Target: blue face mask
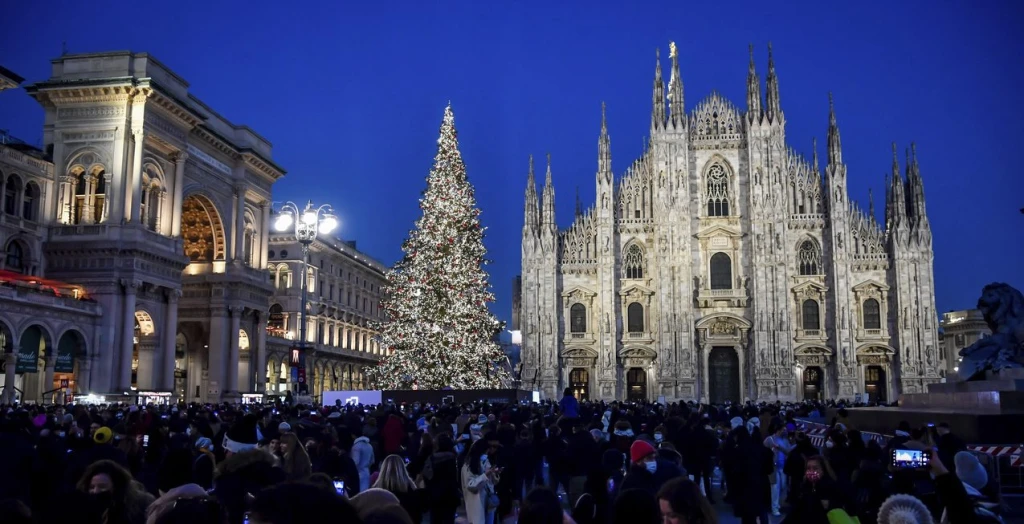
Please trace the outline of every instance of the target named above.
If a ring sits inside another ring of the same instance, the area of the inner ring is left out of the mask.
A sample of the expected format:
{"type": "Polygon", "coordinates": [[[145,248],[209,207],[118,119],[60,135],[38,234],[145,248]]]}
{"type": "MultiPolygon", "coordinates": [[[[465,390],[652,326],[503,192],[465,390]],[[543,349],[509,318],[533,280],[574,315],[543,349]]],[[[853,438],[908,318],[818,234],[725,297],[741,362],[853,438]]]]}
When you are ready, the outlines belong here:
{"type": "Polygon", "coordinates": [[[654,436],[655,441],[658,442],[662,442],[663,438],[663,435],[660,433],[655,433],[654,436]]]}
{"type": "Polygon", "coordinates": [[[648,472],[652,474],[656,472],[657,468],[657,462],[655,461],[651,461],[649,462],[645,462],[644,464],[648,472]]]}

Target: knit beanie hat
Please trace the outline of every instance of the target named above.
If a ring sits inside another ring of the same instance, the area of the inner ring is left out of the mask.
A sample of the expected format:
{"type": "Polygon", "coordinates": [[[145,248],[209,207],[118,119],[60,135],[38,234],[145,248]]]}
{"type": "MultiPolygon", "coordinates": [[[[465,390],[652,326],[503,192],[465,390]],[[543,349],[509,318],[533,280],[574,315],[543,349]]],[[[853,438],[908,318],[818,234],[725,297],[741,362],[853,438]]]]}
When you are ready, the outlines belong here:
{"type": "Polygon", "coordinates": [[[982,466],[976,456],[967,451],[960,451],[955,455],[954,459],[957,477],[964,483],[980,491],[987,485],[989,479],[986,469],[982,466]]]}
{"type": "Polygon", "coordinates": [[[730,423],[731,429],[735,429],[743,425],[744,423],[742,418],[740,417],[735,417],[730,420],[730,423]]]}
{"type": "Polygon", "coordinates": [[[902,494],[897,494],[891,496],[884,501],[879,509],[877,520],[878,524],[933,524],[933,519],[926,506],[918,499],[910,495],[902,494]]]}
{"type": "Polygon", "coordinates": [[[225,435],[222,446],[225,450],[234,453],[238,453],[256,448],[258,443],[263,437],[259,430],[256,416],[252,414],[247,414],[235,424],[229,428],[225,435]]]}
{"type": "Polygon", "coordinates": [[[289,432],[291,431],[291,427],[289,423],[285,422],[281,422],[278,426],[277,429],[279,433],[284,433],[289,432]]]}
{"type": "Polygon", "coordinates": [[[109,442],[112,438],[112,430],[108,427],[101,427],[95,431],[93,435],[93,439],[96,444],[105,444],[109,442]]]}
{"type": "Polygon", "coordinates": [[[634,463],[638,463],[646,457],[656,453],[656,449],[649,443],[643,440],[639,440],[634,441],[630,448],[630,460],[634,463]]]}

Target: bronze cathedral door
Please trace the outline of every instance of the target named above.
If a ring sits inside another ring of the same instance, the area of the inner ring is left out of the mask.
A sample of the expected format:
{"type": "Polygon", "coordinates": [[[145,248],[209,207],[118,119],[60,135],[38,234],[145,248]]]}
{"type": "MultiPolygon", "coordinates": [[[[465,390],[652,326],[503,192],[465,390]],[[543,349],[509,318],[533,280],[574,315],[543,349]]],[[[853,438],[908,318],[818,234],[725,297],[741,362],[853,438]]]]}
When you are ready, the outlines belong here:
{"type": "Polygon", "coordinates": [[[740,398],[740,375],[738,355],[733,347],[713,347],[708,358],[709,382],[709,403],[714,404],[722,404],[728,401],[739,404],[740,398]]]}

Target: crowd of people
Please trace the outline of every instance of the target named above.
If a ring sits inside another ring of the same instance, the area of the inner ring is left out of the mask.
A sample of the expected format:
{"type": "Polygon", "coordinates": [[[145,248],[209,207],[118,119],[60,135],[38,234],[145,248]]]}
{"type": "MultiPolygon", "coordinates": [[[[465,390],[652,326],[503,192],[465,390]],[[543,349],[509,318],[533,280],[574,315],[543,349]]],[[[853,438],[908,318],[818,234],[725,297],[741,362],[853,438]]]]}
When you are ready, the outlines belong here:
{"type": "Polygon", "coordinates": [[[116,524],[285,524],[327,521],[349,523],[590,524],[714,524],[728,510],[745,523],[975,523],[1000,522],[1001,503],[994,474],[943,424],[916,429],[903,424],[885,446],[862,437],[839,410],[820,449],[801,430],[800,418],[823,414],[828,406],[815,402],[725,405],[579,402],[568,391],[560,402],[508,404],[335,406],[226,404],[14,406],[0,408],[0,441],[6,451],[4,475],[0,475],[0,523],[61,522],[116,524]],[[929,458],[911,469],[892,466],[893,449],[920,451],[929,458]]]}

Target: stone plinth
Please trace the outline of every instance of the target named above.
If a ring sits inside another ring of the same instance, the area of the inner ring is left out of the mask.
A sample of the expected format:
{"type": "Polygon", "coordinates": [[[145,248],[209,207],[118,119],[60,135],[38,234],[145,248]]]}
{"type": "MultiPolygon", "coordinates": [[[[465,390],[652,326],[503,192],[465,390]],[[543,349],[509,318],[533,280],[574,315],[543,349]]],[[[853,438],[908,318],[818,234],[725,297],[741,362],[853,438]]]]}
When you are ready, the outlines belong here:
{"type": "Polygon", "coordinates": [[[1024,369],[1008,369],[997,372],[988,372],[984,380],[931,384],[927,393],[901,395],[898,408],[855,408],[848,410],[851,427],[861,430],[891,434],[901,421],[907,421],[913,427],[920,427],[929,423],[948,422],[954,432],[969,443],[984,444],[1000,444],[1018,442],[1024,433],[1024,369]]]}

